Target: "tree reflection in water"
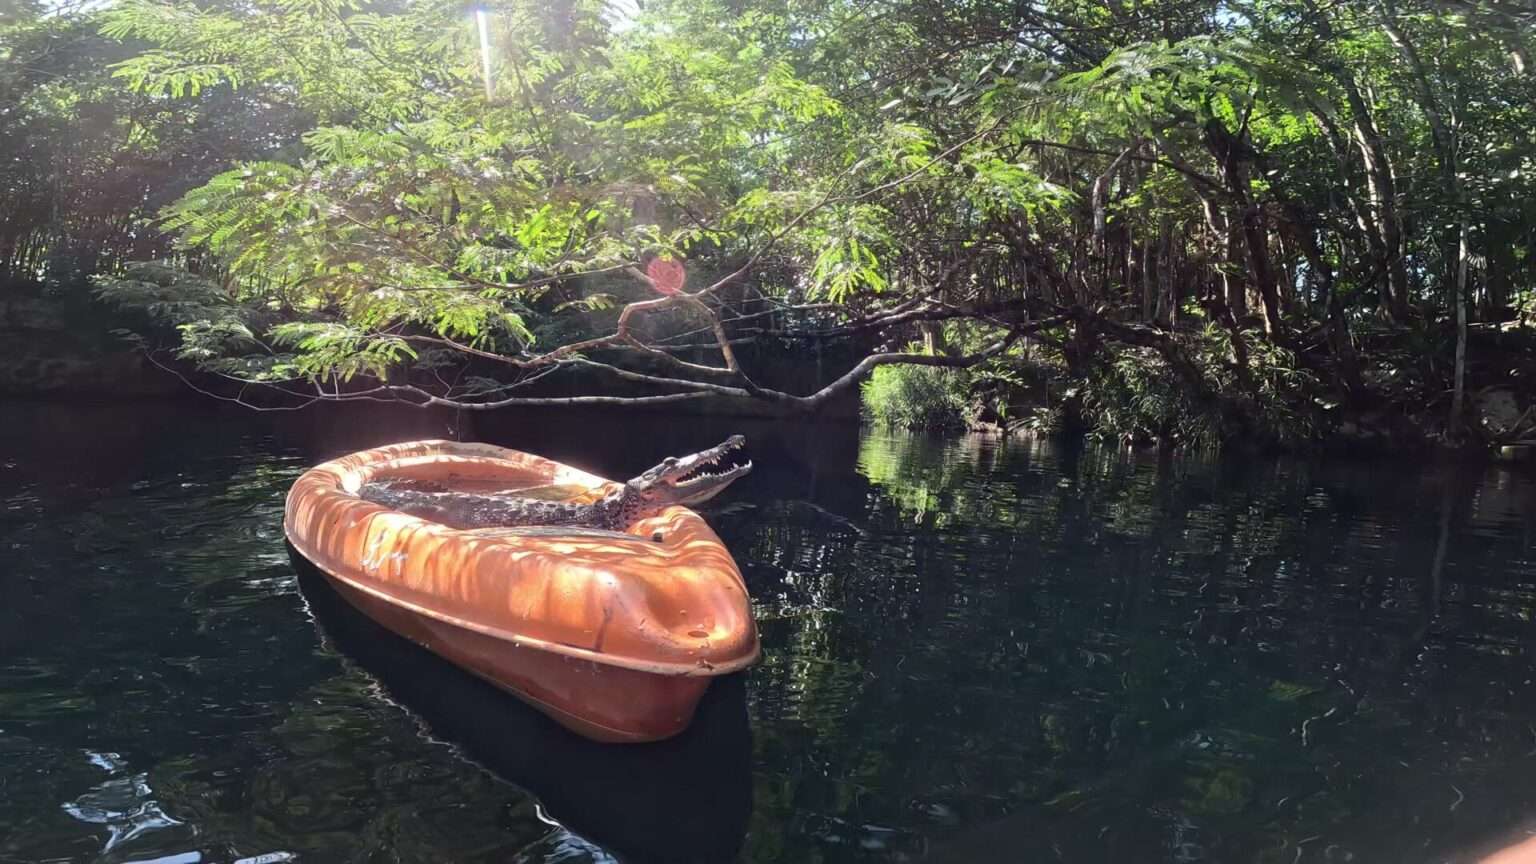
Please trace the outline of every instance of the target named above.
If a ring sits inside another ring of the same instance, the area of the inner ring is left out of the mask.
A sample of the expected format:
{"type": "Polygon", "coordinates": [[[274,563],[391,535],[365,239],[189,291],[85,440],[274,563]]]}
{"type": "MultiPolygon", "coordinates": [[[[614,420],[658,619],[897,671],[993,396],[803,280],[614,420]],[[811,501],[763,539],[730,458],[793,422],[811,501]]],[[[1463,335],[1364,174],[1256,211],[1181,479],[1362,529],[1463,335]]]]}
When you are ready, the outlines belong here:
{"type": "Polygon", "coordinates": [[[955,861],[984,860],[1003,850],[1075,860],[1276,860],[1354,854],[1357,860],[1441,860],[1536,822],[1536,783],[1519,771],[1536,745],[1528,656],[1536,596],[1528,542],[1531,484],[1504,471],[1408,471],[1401,466],[1287,462],[1213,462],[972,438],[950,442],[870,433],[862,439],[856,476],[815,503],[860,527],[855,532],[791,507],[725,529],[734,549],[746,546],[751,585],[763,608],[767,660],[754,678],[760,767],[775,779],[759,797],[756,839],[767,834],[766,814],[790,813],[809,855],[861,844],[955,861]]]}

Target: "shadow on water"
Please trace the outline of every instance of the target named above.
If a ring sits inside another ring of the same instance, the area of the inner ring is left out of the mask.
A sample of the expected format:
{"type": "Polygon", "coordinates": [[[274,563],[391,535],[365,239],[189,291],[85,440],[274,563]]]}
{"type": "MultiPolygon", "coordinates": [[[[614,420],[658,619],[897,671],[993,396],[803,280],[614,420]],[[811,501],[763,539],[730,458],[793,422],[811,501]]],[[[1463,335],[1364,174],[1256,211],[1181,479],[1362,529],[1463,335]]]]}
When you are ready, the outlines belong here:
{"type": "MultiPolygon", "coordinates": [[[[431,736],[453,746],[470,759],[538,797],[546,815],[577,836],[565,842],[591,841],[626,861],[713,864],[734,859],[741,848],[752,807],[751,742],[743,675],[717,679],[702,699],[693,723],[678,737],[648,745],[597,744],[577,736],[516,699],[378,625],[346,602],[311,564],[288,547],[299,584],[321,632],[333,647],[379,682],[390,699],[422,721],[431,736]]],[[[585,855],[605,861],[602,850],[588,848],[585,855]]]]}

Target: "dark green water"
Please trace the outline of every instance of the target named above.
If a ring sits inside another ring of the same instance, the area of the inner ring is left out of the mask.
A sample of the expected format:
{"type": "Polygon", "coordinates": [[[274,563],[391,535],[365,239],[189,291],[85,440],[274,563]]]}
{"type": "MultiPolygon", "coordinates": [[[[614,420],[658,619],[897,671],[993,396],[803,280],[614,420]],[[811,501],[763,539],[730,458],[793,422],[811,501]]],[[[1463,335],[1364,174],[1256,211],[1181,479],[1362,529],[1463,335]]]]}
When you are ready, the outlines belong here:
{"type": "Polygon", "coordinates": [[[5,405],[0,430],[0,861],[352,861],[1147,862],[1464,861],[1536,828],[1536,549],[1536,483],[1504,469],[1172,459],[1032,443],[910,438],[854,430],[612,415],[478,419],[379,411],[257,415],[166,405],[149,410],[5,405]],[[369,625],[289,564],[279,527],[283,492],[306,465],[353,449],[411,437],[470,437],[518,446],[619,476],[743,430],[758,468],[706,512],[743,567],[756,600],[766,659],[756,669],[716,684],[688,735],[655,747],[598,747],[571,737],[528,709],[369,625]]]}

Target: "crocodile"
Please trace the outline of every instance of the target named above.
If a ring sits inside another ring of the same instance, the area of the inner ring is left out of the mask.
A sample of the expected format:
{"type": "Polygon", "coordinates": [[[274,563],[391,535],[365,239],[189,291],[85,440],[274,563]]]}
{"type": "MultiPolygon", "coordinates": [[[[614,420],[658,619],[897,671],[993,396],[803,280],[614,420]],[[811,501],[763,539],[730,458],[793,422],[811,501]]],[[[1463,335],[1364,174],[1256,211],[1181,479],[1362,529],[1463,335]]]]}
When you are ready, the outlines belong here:
{"type": "Polygon", "coordinates": [[[461,529],[498,528],[517,526],[569,526],[622,533],[637,521],[657,514],[671,505],[694,505],[711,499],[753,468],[750,461],[714,472],[726,456],[744,447],[745,438],[735,434],[716,447],[681,457],[669,457],[598,500],[587,503],[520,497],[515,492],[491,494],[422,490],[419,485],[387,480],[365,483],[357,492],[359,498],[461,529]]]}

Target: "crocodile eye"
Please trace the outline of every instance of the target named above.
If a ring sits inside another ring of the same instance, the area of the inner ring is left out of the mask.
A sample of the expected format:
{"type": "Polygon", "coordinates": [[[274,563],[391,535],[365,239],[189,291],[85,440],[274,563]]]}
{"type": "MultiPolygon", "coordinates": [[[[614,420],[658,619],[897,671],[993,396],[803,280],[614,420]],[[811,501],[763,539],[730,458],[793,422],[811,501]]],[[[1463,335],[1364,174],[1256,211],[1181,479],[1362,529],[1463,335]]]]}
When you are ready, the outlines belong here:
{"type": "Polygon", "coordinates": [[[676,457],[668,457],[663,460],[663,465],[669,468],[675,467],[679,461],[676,457]]]}
{"type": "Polygon", "coordinates": [[[663,532],[657,531],[652,534],[651,538],[653,542],[659,543],[663,541],[663,532]]]}

